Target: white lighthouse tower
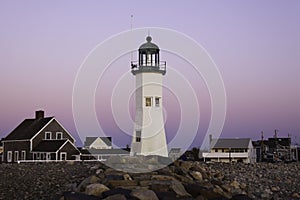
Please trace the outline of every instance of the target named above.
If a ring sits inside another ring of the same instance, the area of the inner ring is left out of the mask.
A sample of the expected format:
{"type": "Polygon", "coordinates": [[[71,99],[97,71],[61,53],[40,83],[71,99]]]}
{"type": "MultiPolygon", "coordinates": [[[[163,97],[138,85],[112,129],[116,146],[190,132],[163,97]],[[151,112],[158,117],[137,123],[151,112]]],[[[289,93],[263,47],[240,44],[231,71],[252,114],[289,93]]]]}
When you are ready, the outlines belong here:
{"type": "Polygon", "coordinates": [[[162,102],[163,99],[162,94],[162,79],[166,72],[166,62],[161,62],[159,56],[159,47],[150,41],[153,39],[149,36],[146,38],[147,42],[141,45],[138,52],[138,62],[131,62],[132,74],[136,76],[136,82],[135,101],[136,105],[135,116],[135,122],[131,148],[131,155],[158,155],[166,157],[168,156],[168,152],[165,133],[164,124],[162,102]]]}

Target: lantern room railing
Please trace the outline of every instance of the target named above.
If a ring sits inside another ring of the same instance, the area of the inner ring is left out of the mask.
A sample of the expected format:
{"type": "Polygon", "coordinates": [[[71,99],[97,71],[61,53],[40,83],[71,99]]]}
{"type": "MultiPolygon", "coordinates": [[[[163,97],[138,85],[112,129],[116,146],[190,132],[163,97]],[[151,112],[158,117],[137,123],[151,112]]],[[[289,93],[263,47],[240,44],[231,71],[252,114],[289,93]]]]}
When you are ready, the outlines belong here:
{"type": "Polygon", "coordinates": [[[166,61],[160,61],[159,64],[155,64],[155,65],[147,63],[141,64],[140,65],[138,61],[131,61],[131,70],[133,74],[136,74],[140,72],[155,72],[162,73],[164,75],[166,72],[166,61]]]}

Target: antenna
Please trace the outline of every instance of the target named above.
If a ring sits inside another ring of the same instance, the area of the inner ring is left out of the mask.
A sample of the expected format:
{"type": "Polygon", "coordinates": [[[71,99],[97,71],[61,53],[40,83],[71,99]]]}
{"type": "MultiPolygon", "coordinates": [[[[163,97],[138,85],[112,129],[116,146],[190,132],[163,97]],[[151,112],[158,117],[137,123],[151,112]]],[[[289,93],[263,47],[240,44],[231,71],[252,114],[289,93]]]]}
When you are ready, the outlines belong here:
{"type": "MultiPolygon", "coordinates": [[[[133,14],[131,14],[131,20],[130,24],[131,22],[131,28],[130,26],[131,30],[132,39],[133,41],[133,14]]],[[[133,60],[133,53],[131,50],[131,63],[133,60]]]]}

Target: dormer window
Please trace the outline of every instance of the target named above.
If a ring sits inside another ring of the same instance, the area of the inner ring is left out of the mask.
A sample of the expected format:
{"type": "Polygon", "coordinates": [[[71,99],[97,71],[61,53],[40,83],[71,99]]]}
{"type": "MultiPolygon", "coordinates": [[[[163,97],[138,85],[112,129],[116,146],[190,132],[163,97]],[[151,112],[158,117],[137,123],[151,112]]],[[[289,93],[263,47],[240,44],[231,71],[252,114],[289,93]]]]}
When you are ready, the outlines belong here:
{"type": "Polygon", "coordinates": [[[56,132],[56,139],[58,140],[62,139],[62,132],[56,132]]]}
{"type": "Polygon", "coordinates": [[[51,140],[52,139],[51,136],[51,132],[45,132],[45,139],[47,140],[51,140]]]}

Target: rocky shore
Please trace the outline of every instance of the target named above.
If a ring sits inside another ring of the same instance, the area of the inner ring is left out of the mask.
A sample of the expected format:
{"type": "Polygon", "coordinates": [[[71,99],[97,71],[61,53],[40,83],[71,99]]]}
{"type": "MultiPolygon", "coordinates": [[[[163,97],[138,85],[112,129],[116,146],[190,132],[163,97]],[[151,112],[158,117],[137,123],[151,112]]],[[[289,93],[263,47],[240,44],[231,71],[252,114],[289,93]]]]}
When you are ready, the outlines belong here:
{"type": "MultiPolygon", "coordinates": [[[[152,172],[136,173],[131,173],[119,171],[109,167],[99,162],[76,162],[42,163],[0,164],[0,199],[57,199],[74,200],[81,199],[85,200],[102,199],[112,200],[141,199],[195,199],[199,200],[212,199],[239,199],[243,200],[252,199],[300,199],[300,163],[262,163],[250,164],[236,163],[232,164],[220,163],[210,163],[183,161],[178,161],[165,167],[152,172]]],[[[144,166],[152,166],[146,163],[143,161],[144,166]]]]}

